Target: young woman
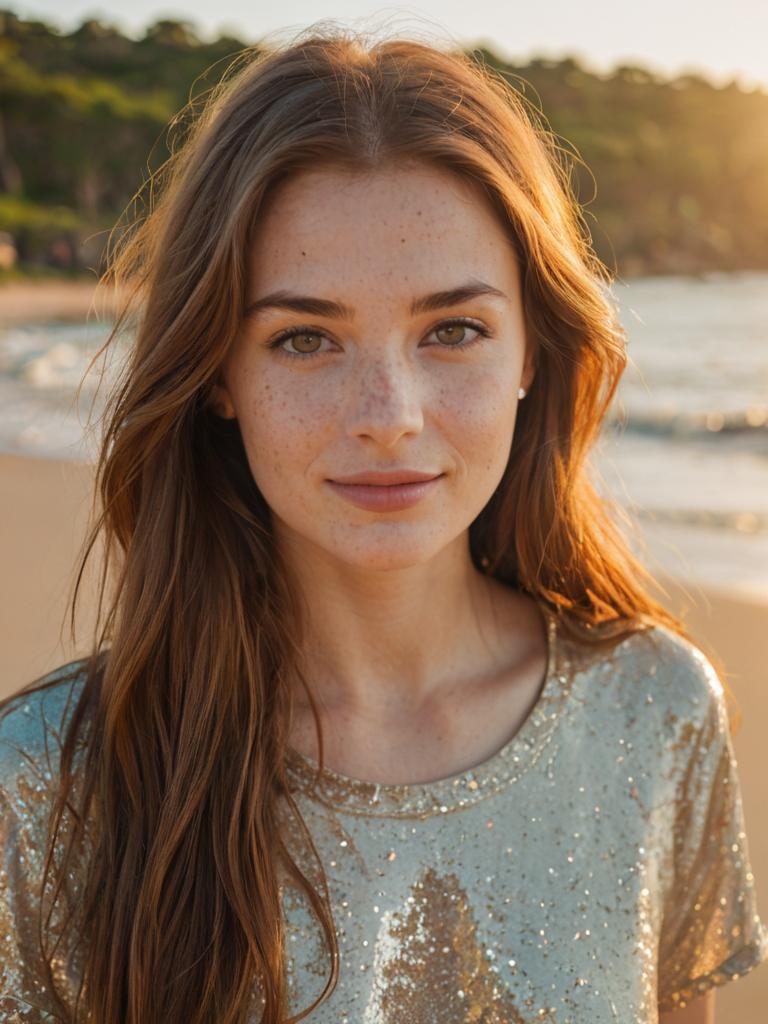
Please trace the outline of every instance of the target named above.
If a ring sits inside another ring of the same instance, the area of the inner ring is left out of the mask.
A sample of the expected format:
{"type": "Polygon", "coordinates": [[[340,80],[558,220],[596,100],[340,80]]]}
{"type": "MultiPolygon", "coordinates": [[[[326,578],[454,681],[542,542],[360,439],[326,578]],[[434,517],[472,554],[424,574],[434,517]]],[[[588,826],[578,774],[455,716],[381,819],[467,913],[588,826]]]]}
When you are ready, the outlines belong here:
{"type": "Polygon", "coordinates": [[[552,138],[502,79],[462,56],[416,40],[365,41],[347,32],[325,32],[255,55],[219,86],[159,180],[160,198],[114,260],[114,277],[134,288],[112,337],[130,325],[133,347],[109,402],[96,486],[102,503],[82,561],[102,532],[106,543],[100,632],[88,657],[59,668],[5,702],[2,730],[1,1019],[156,1024],[310,1021],[340,1024],[555,1022],[565,1024],[710,1020],[714,988],[756,967],[768,954],[750,867],[726,702],[717,669],[640,583],[648,579],[590,481],[588,457],[626,361],[623,335],[552,138]]]}

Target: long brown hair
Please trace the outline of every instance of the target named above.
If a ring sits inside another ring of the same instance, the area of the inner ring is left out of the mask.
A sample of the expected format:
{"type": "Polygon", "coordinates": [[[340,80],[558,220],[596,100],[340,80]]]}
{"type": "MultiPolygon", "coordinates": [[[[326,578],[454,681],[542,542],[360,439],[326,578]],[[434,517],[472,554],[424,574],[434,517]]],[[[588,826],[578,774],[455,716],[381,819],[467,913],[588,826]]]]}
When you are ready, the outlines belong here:
{"type": "Polygon", "coordinates": [[[131,347],[106,405],[90,527],[77,573],[71,622],[85,565],[98,539],[104,540],[97,629],[89,656],[71,667],[85,681],[64,739],[46,870],[58,880],[54,896],[74,907],[71,928],[83,945],[83,983],[76,1008],[62,1008],[62,1020],[134,1024],[242,1024],[258,988],[265,1024],[288,1020],[280,889],[285,880],[303,889],[325,934],[329,955],[328,995],[338,980],[338,951],[325,874],[285,778],[294,681],[303,685],[315,715],[322,767],[322,735],[310,687],[297,667],[304,625],[273,540],[269,510],[251,475],[236,420],[224,420],[212,410],[212,389],[245,311],[249,241],[272,186],[295,172],[324,163],[365,172],[406,158],[432,162],[481,187],[519,255],[526,325],[537,352],[537,379],[519,410],[508,467],[490,502],[468,529],[474,566],[547,603],[570,634],[601,645],[658,622],[689,639],[685,629],[643,586],[652,579],[630,550],[624,535],[631,522],[591,484],[588,458],[627,361],[624,337],[609,290],[610,274],[593,253],[563,149],[534,109],[499,75],[465,54],[414,40],[366,41],[358,32],[314,30],[270,51],[246,50],[214,89],[166,164],[148,183],[150,209],[118,238],[103,281],[122,285],[127,295],[105,348],[130,329],[131,347]],[[286,840],[288,819],[315,857],[306,874],[286,840]],[[52,852],[67,809],[73,818],[60,864],[52,852]],[[82,891],[70,898],[65,880],[79,857],[82,891]]]}

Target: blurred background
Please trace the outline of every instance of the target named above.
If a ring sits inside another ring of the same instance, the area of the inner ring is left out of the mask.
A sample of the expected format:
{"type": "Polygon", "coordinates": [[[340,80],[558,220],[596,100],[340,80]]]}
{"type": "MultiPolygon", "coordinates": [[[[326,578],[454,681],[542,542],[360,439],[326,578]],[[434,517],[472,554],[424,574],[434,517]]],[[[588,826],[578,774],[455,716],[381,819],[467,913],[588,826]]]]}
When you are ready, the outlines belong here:
{"type": "MultiPolygon", "coordinates": [[[[0,694],[85,650],[93,609],[85,600],[79,645],[61,633],[62,618],[89,509],[95,441],[83,428],[98,414],[107,386],[87,364],[109,333],[111,309],[93,301],[109,235],[142,184],[169,156],[168,122],[189,100],[202,99],[242,47],[269,47],[316,22],[330,20],[384,34],[450,41],[500,71],[543,116],[572,162],[572,182],[598,254],[616,276],[613,288],[628,336],[630,362],[593,460],[595,482],[630,516],[632,545],[657,580],[658,597],[684,619],[704,650],[719,657],[737,704],[735,744],[762,917],[768,924],[768,822],[762,746],[768,700],[768,203],[768,5],[761,0],[732,0],[727,6],[663,0],[618,6],[605,0],[503,7],[486,0],[467,5],[444,0],[402,6],[286,0],[272,8],[239,0],[131,3],[42,0],[7,4],[0,12],[0,552],[3,569],[0,591],[0,694]]],[[[759,1024],[768,1005],[768,967],[718,992],[718,1019],[759,1024]]]]}

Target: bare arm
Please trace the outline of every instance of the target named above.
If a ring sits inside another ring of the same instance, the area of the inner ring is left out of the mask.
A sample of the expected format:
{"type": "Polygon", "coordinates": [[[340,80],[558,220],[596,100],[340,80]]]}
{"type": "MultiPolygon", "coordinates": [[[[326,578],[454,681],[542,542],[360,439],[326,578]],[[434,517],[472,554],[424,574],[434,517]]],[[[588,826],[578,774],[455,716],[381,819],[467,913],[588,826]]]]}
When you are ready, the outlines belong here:
{"type": "Polygon", "coordinates": [[[710,989],[703,995],[690,1003],[683,1009],[663,1013],[659,1014],[659,1024],[715,1024],[715,989],[710,989]]]}

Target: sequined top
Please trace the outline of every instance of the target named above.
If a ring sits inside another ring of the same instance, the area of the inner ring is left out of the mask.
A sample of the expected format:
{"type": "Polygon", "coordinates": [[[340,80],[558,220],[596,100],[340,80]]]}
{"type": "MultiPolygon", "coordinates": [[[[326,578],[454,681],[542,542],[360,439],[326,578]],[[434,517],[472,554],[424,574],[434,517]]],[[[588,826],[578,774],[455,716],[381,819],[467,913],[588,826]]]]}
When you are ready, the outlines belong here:
{"type": "MultiPolygon", "coordinates": [[[[759,917],[723,687],[712,665],[698,648],[661,625],[631,635],[606,652],[566,637],[545,608],[548,627],[549,663],[537,702],[513,738],[484,762],[439,781],[409,785],[373,784],[328,769],[314,788],[316,764],[292,749],[290,753],[290,784],[320,854],[328,880],[340,953],[340,980],[332,995],[307,1018],[313,1024],[529,1024],[544,1021],[560,1024],[655,1024],[657,1016],[748,972],[768,957],[768,933],[759,917]]],[[[2,861],[0,879],[0,1019],[4,1022],[50,1021],[46,988],[36,967],[33,898],[42,868],[44,825],[68,695],[77,683],[58,684],[42,694],[17,698],[0,726],[2,861]]],[[[324,987],[329,965],[320,930],[302,893],[292,885],[282,885],[291,1012],[307,1008],[324,987]]],[[[58,972],[77,990],[74,968],[61,961],[58,972]]]]}

